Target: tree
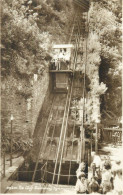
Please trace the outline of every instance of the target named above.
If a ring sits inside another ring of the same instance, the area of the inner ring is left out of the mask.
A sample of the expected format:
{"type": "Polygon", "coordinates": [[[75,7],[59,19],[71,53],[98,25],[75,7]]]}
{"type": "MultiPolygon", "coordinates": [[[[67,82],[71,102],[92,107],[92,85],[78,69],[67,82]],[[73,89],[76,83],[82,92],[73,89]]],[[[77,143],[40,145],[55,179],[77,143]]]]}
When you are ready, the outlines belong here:
{"type": "MultiPolygon", "coordinates": [[[[113,112],[117,115],[117,118],[121,116],[121,84],[121,42],[122,38],[121,37],[122,33],[121,28],[121,19],[122,15],[121,4],[119,0],[114,1],[108,0],[110,1],[100,0],[100,1],[96,1],[92,3],[89,12],[89,26],[90,32],[96,33],[98,36],[101,49],[99,56],[100,58],[99,69],[100,83],[102,82],[106,84],[107,88],[106,94],[107,95],[101,96],[102,100],[104,96],[106,97],[102,104],[101,105],[101,112],[104,108],[113,112]]],[[[98,59],[96,56],[95,54],[95,58],[98,59]]]]}

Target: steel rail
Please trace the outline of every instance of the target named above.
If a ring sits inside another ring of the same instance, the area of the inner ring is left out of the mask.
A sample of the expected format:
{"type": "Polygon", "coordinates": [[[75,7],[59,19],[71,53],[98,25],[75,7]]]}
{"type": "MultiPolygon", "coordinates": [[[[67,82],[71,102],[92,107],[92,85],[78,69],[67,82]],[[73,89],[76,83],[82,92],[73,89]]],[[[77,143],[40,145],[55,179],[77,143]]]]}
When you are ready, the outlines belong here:
{"type": "MultiPolygon", "coordinates": [[[[73,149],[73,142],[75,129],[75,119],[74,121],[73,132],[72,136],[73,134],[72,142],[72,146],[71,155],[72,157],[73,149]]],[[[71,167],[72,161],[70,160],[69,172],[68,181],[68,186],[70,181],[70,177],[71,167]]]]}
{"type": "MultiPolygon", "coordinates": [[[[68,182],[68,186],[69,184],[70,178],[71,166],[71,159],[70,161],[69,173],[68,182]]],[[[75,119],[74,122],[73,134],[74,136],[75,128],[75,119]]],[[[73,139],[72,141],[72,147],[71,154],[72,156],[73,148],[73,139]]],[[[83,35],[78,35],[81,37],[83,35]]],[[[78,26],[79,28],[79,25],[78,26]]]]}
{"type": "Polygon", "coordinates": [[[61,130],[59,142],[58,149],[56,157],[56,159],[54,171],[52,182],[52,185],[54,183],[55,175],[58,162],[58,160],[60,149],[62,139],[63,133],[64,128],[63,130],[63,128],[66,115],[67,104],[69,97],[69,92],[68,92],[66,101],[64,113],[62,125],[61,130]]]}
{"type": "Polygon", "coordinates": [[[71,90],[70,91],[70,95],[67,107],[67,112],[66,110],[67,114],[65,124],[64,123],[63,130],[65,128],[64,132],[63,143],[62,147],[61,156],[59,168],[58,174],[57,185],[59,183],[59,179],[61,170],[61,165],[63,156],[63,152],[64,148],[66,135],[67,131],[68,119],[69,113],[69,109],[71,100],[73,85],[73,80],[72,78],[71,90]]]}
{"type": "MultiPolygon", "coordinates": [[[[48,157],[49,157],[52,145],[52,141],[53,139],[56,126],[57,121],[56,119],[55,123],[52,134],[50,146],[49,154],[47,156],[46,163],[48,163],[48,157]]],[[[57,111],[55,116],[57,116],[59,109],[57,107],[57,111]]],[[[44,179],[46,171],[45,171],[43,176],[43,180],[44,179]]]]}
{"type": "MultiPolygon", "coordinates": [[[[65,125],[67,130],[67,121],[68,123],[67,119],[65,124],[65,122],[66,111],[68,110],[69,112],[69,107],[71,96],[71,92],[70,95],[69,92],[67,96],[66,103],[64,113],[62,125],[61,130],[60,139],[58,148],[58,152],[57,153],[55,166],[53,176],[52,183],[53,185],[56,173],[57,163],[58,165],[58,160],[60,149],[61,144],[63,135],[63,131],[64,129],[63,130],[64,125],[65,125]],[[70,97],[69,99],[69,94],[70,96],[70,97]]],[[[77,53],[78,53],[77,51],[79,46],[79,42],[80,38],[78,36],[79,36],[79,32],[77,36],[76,36],[75,43],[76,47],[75,47],[74,63],[74,71],[75,69],[76,63],[75,61],[77,61],[77,53]]],[[[42,146],[46,137],[48,129],[49,120],[52,109],[53,108],[51,108],[47,123],[45,130],[44,136],[41,143],[42,143],[41,146],[42,146]]],[[[60,163],[59,170],[59,174],[61,170],[61,165],[63,153],[64,146],[66,134],[66,130],[65,129],[64,140],[63,138],[62,153],[60,163]]],[[[40,155],[40,152],[42,147],[40,147],[39,154],[37,159],[35,168],[33,176],[32,181],[34,181],[36,170],[37,168],[40,155]]],[[[74,23],[72,30],[70,39],[72,39],[73,32],[75,27],[75,25],[74,23]]],[[[60,173],[59,175],[58,173],[58,177],[57,184],[59,181],[60,173]]],[[[72,91],[72,85],[71,87],[71,91],[72,91]]],[[[68,119],[68,115],[67,113],[67,117],[68,119]]],[[[80,28],[79,31],[80,33],[80,28]]],[[[72,82],[73,84],[73,81],[72,82]]],[[[53,101],[54,103],[54,100],[53,101]]],[[[52,105],[53,107],[53,104],[52,105]]]]}
{"type": "Polygon", "coordinates": [[[69,42],[67,43],[71,43],[71,40],[72,38],[75,25],[76,14],[75,16],[74,14],[73,25],[72,30],[70,36],[69,42]]]}
{"type": "Polygon", "coordinates": [[[74,63],[74,69],[75,71],[75,67],[77,60],[77,56],[79,44],[80,36],[81,35],[79,25],[77,21],[78,33],[76,36],[75,42],[76,40],[75,45],[76,49],[75,50],[75,57],[76,59],[74,63]]]}
{"type": "MultiPolygon", "coordinates": [[[[67,131],[68,121],[69,110],[71,99],[73,87],[73,82],[74,78],[72,81],[71,87],[70,98],[68,104],[68,108],[66,121],[65,126],[65,131],[63,139],[63,142],[61,155],[59,169],[58,174],[57,185],[59,183],[61,168],[62,160],[63,158],[64,148],[66,135],[67,131]]],[[[75,57],[74,70],[75,68],[75,67],[77,60],[78,49],[79,45],[79,40],[80,40],[77,36],[76,39],[76,46],[75,53],[75,57]]],[[[78,36],[80,32],[79,25],[77,25],[78,27],[78,36]]]]}
{"type": "Polygon", "coordinates": [[[32,179],[33,183],[34,181],[36,172],[38,165],[39,160],[42,147],[44,143],[44,139],[45,140],[48,129],[48,127],[51,115],[54,103],[55,99],[55,94],[53,100],[49,115],[46,126],[43,138],[40,143],[39,147],[39,151],[38,156],[37,158],[35,167],[34,172],[32,179]]]}
{"type": "MultiPolygon", "coordinates": [[[[60,140],[59,144],[58,149],[56,160],[54,171],[53,179],[52,180],[52,185],[54,183],[55,175],[57,166],[59,153],[61,144],[62,132],[63,130],[64,120],[66,109],[65,110],[63,120],[62,126],[61,130],[62,128],[60,136],[60,140]]],[[[76,54],[75,52],[74,59],[75,61],[76,55],[76,54]]],[[[74,28],[72,29],[72,33],[73,35],[73,32],[74,28]]],[[[67,101],[66,103],[66,108],[67,106],[67,101]]],[[[71,39],[72,37],[72,36],[71,34],[71,39]]],[[[75,25],[73,25],[74,26],[75,28],[75,25]]],[[[75,63],[74,66],[75,68],[75,63]]],[[[76,16],[75,17],[76,19],[76,16]]],[[[74,21],[75,23],[75,20],[74,21]]]]}
{"type": "MultiPolygon", "coordinates": [[[[84,99],[83,106],[83,115],[82,122],[81,137],[81,143],[80,141],[81,145],[80,145],[83,151],[82,152],[80,156],[83,161],[84,159],[85,148],[84,137],[84,117],[85,103],[85,89],[86,85],[85,87],[86,77],[86,73],[87,59],[87,47],[88,41],[87,43],[88,39],[87,41],[88,34],[86,38],[86,49],[85,54],[86,56],[84,66],[84,76],[83,91],[83,101],[84,99]]],[[[88,13],[87,15],[87,22],[88,20],[88,13]]]]}
{"type": "Polygon", "coordinates": [[[74,3],[81,7],[85,10],[89,9],[89,6],[88,5],[83,3],[83,5],[82,4],[79,0],[74,0],[74,3]],[[83,6],[84,5],[84,8],[83,6]]]}

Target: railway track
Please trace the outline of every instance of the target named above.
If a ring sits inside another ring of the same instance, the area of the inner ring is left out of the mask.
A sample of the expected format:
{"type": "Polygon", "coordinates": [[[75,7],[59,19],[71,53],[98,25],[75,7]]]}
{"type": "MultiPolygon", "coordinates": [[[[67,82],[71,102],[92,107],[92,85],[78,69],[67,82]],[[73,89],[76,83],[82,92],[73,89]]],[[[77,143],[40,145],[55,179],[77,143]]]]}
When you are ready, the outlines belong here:
{"type": "MultiPolygon", "coordinates": [[[[73,76],[71,79],[71,83],[70,83],[68,88],[68,92],[64,94],[60,93],[54,94],[53,101],[50,111],[43,137],[42,138],[39,147],[39,152],[37,158],[35,167],[32,179],[33,183],[35,181],[36,171],[37,170],[39,161],[46,161],[44,162],[44,166],[42,170],[41,178],[42,184],[46,178],[47,170],[47,166],[50,160],[54,162],[54,166],[52,174],[52,184],[56,183],[59,184],[61,174],[62,164],[64,161],[64,156],[66,144],[67,136],[67,131],[69,115],[71,102],[72,94],[74,90],[78,90],[74,87],[73,82],[74,84],[74,76],[77,62],[78,52],[80,45],[80,39],[84,37],[81,33],[80,22],[80,20],[75,16],[72,30],[69,42],[73,42],[74,39],[74,53],[72,57],[73,65],[72,64],[73,70],[73,76]],[[77,31],[75,30],[78,29],[77,31]]],[[[72,159],[69,159],[69,166],[68,183],[69,185],[71,175],[72,163],[72,159]]],[[[74,120],[72,132],[74,136],[75,128],[75,122],[74,120]]],[[[72,147],[71,154],[72,156],[74,138],[73,138],[72,143],[72,147]]],[[[85,80],[83,84],[84,86],[85,84],[85,80]]],[[[79,144],[82,146],[82,143],[79,144]]],[[[81,134],[81,138],[82,140],[82,136],[81,134]]],[[[80,153],[80,157],[81,159],[81,155],[80,153]]]]}

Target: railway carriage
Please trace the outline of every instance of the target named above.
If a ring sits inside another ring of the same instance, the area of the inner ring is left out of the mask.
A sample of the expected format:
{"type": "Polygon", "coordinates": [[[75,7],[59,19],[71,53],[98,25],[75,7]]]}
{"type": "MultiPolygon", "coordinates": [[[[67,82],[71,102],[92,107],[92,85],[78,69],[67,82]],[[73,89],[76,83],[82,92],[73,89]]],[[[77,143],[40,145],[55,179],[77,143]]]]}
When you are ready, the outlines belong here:
{"type": "Polygon", "coordinates": [[[72,56],[73,50],[73,45],[71,44],[64,44],[62,45],[54,45],[53,48],[53,58],[51,62],[50,71],[51,74],[52,72],[53,88],[53,92],[60,92],[65,93],[67,92],[69,88],[69,83],[71,75],[72,77],[73,68],[73,64],[71,63],[73,55],[72,56]]]}

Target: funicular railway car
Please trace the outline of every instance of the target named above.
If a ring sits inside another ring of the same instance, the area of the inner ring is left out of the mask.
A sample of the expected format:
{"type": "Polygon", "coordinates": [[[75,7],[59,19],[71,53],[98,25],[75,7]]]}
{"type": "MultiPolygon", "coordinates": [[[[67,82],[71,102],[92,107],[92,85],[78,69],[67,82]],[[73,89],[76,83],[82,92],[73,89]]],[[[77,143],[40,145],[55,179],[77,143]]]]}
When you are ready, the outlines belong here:
{"type": "Polygon", "coordinates": [[[53,92],[67,92],[69,87],[70,77],[72,76],[73,68],[73,64],[71,63],[72,59],[73,45],[71,44],[65,44],[61,45],[54,45],[53,48],[53,58],[51,62],[50,71],[50,73],[52,73],[53,88],[53,92]]]}

